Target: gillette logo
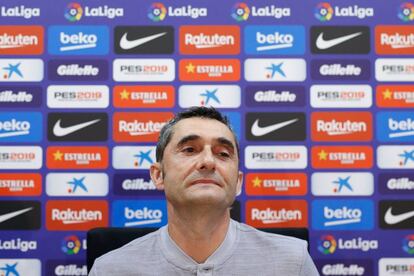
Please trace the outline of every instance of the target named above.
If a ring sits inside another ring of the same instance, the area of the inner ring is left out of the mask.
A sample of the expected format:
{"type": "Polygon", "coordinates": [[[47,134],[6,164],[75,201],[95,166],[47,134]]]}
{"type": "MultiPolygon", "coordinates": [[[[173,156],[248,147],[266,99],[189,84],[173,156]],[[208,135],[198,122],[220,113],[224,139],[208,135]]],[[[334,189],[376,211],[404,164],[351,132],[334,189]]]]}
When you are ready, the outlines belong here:
{"type": "Polygon", "coordinates": [[[163,215],[162,211],[158,209],[150,209],[146,207],[145,207],[141,209],[134,210],[127,207],[125,207],[124,211],[124,215],[127,220],[139,220],[137,221],[133,221],[125,222],[124,226],[126,227],[142,225],[158,223],[161,223],[163,215]]]}
{"type": "Polygon", "coordinates": [[[324,216],[327,220],[331,220],[324,223],[325,226],[339,225],[346,224],[357,223],[361,222],[362,212],[360,209],[354,209],[348,208],[345,206],[340,209],[330,209],[329,207],[325,207],[324,210],[324,216]]]}

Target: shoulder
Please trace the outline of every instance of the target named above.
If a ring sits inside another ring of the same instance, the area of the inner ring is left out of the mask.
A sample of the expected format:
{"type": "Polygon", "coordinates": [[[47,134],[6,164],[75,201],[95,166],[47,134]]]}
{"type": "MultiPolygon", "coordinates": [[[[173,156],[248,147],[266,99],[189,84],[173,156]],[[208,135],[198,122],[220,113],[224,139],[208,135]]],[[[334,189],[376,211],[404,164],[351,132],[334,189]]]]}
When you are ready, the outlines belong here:
{"type": "Polygon", "coordinates": [[[307,241],[299,239],[294,237],[264,232],[242,223],[236,223],[240,233],[239,242],[239,246],[240,246],[247,250],[253,248],[258,251],[262,255],[273,258],[277,257],[279,260],[284,258],[292,260],[303,261],[306,257],[308,253],[307,250],[307,241]]]}
{"type": "Polygon", "coordinates": [[[161,229],[136,239],[117,249],[111,251],[97,258],[94,263],[93,268],[96,271],[105,271],[107,272],[114,268],[121,269],[129,270],[133,264],[134,268],[139,264],[149,264],[157,260],[160,253],[158,242],[158,237],[161,229]]]}

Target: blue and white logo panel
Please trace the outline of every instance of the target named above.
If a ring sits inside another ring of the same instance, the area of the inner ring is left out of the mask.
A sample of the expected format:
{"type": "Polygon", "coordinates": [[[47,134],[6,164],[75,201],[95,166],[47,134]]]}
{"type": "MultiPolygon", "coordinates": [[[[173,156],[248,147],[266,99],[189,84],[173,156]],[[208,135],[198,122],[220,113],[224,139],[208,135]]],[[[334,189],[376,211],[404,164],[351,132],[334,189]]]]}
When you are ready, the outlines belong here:
{"type": "Polygon", "coordinates": [[[376,118],[376,122],[377,136],[379,141],[384,142],[414,142],[414,112],[379,112],[376,118]]]}
{"type": "Polygon", "coordinates": [[[0,143],[28,142],[40,142],[42,139],[42,116],[40,112],[18,112],[14,113],[4,112],[0,112],[0,143]]]}
{"type": "Polygon", "coordinates": [[[119,227],[138,227],[142,228],[147,227],[160,227],[167,224],[167,209],[165,200],[131,200],[119,201],[113,201],[112,210],[112,226],[119,227]]]}
{"type": "Polygon", "coordinates": [[[303,55],[305,52],[305,47],[306,43],[305,38],[305,30],[303,26],[297,25],[286,26],[276,25],[254,25],[250,26],[247,26],[244,31],[244,45],[246,54],[265,55],[303,55]]]}
{"type": "Polygon", "coordinates": [[[49,27],[48,32],[48,50],[50,54],[57,55],[106,55],[109,51],[109,32],[108,27],[104,26],[55,26],[57,25],[49,27]]]}
{"type": "Polygon", "coordinates": [[[374,211],[373,202],[369,200],[315,200],[312,204],[312,227],[316,230],[371,230],[374,226],[374,211]]]}

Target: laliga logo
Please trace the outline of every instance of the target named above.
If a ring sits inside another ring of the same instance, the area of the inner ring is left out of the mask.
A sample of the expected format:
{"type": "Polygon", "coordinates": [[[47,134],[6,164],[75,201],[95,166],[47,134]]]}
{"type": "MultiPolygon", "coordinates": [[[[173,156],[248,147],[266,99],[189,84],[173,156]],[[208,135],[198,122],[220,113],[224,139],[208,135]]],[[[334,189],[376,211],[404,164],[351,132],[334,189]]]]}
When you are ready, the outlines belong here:
{"type": "Polygon", "coordinates": [[[414,6],[412,3],[406,2],[400,5],[398,9],[398,16],[401,20],[405,22],[412,21],[414,20],[414,6]]]}
{"type": "Polygon", "coordinates": [[[316,18],[318,20],[323,22],[328,21],[332,18],[333,14],[333,10],[332,6],[328,3],[326,2],[322,2],[317,5],[314,10],[314,14],[316,18]]]}
{"type": "Polygon", "coordinates": [[[328,254],[332,254],[335,252],[337,245],[337,243],[335,239],[332,235],[325,235],[321,237],[318,243],[318,250],[324,254],[326,255],[328,254]]]}
{"type": "Polygon", "coordinates": [[[68,236],[63,239],[61,248],[64,253],[68,255],[72,255],[76,254],[80,251],[81,245],[81,243],[78,237],[74,235],[70,235],[72,236],[68,236]]]}
{"type": "Polygon", "coordinates": [[[232,10],[231,15],[237,22],[245,21],[248,19],[250,12],[250,10],[248,6],[244,3],[237,3],[233,6],[232,10]]]}
{"type": "Polygon", "coordinates": [[[402,247],[404,251],[411,255],[413,255],[414,253],[414,235],[409,235],[405,237],[402,242],[402,247]]]}
{"type": "Polygon", "coordinates": [[[157,2],[158,3],[153,3],[148,10],[148,16],[152,21],[157,22],[164,20],[166,16],[167,11],[165,6],[161,3],[157,2]]]}
{"type": "Polygon", "coordinates": [[[79,21],[81,18],[83,14],[83,10],[80,4],[78,3],[69,3],[66,8],[64,14],[65,18],[71,22],[79,21]]]}

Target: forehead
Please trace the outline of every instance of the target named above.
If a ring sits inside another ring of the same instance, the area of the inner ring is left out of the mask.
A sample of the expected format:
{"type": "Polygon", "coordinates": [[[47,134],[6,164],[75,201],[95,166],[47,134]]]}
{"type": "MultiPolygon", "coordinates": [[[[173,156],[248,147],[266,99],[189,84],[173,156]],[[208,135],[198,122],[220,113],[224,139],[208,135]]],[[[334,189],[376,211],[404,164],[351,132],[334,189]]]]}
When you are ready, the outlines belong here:
{"type": "Polygon", "coordinates": [[[182,138],[189,135],[197,135],[206,140],[212,139],[216,139],[220,137],[226,138],[235,144],[235,138],[232,133],[230,129],[226,125],[219,121],[212,119],[195,117],[191,118],[184,119],[178,122],[173,128],[172,136],[170,141],[178,141],[182,138]]]}

